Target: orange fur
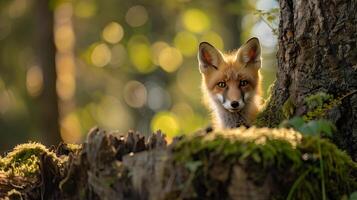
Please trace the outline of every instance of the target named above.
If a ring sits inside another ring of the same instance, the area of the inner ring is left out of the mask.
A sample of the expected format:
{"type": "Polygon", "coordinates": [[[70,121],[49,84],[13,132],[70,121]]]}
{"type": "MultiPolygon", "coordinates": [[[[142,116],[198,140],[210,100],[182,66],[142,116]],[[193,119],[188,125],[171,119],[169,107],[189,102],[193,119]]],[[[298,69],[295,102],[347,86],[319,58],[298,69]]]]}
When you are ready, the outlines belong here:
{"type": "MultiPolygon", "coordinates": [[[[244,125],[250,125],[255,120],[256,116],[260,109],[261,105],[261,79],[259,70],[261,66],[260,55],[260,48],[259,41],[257,41],[257,46],[252,46],[248,41],[246,45],[237,50],[227,54],[222,53],[217,50],[217,55],[204,55],[204,57],[208,57],[212,58],[216,56],[220,63],[215,68],[208,66],[212,63],[200,63],[202,78],[202,85],[203,99],[205,104],[212,112],[212,120],[214,128],[233,128],[242,125],[238,123],[241,120],[245,121],[244,125]],[[235,101],[240,101],[243,106],[239,111],[227,109],[227,102],[232,102],[235,101]],[[218,82],[224,82],[226,86],[223,88],[218,86],[218,82]],[[250,60],[246,63],[241,57],[250,60]],[[242,84],[241,81],[247,81],[246,85],[242,84]],[[249,57],[242,57],[246,54],[249,57]],[[255,57],[259,55],[259,59],[255,57]]],[[[212,54],[216,54],[214,50],[210,49],[212,54]]]]}

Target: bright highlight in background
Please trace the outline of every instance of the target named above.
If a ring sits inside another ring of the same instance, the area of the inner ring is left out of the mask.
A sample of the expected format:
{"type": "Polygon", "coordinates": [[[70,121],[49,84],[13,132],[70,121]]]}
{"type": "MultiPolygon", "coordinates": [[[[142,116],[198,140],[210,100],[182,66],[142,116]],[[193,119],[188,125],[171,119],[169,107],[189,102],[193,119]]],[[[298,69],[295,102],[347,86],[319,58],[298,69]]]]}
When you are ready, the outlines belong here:
{"type": "Polygon", "coordinates": [[[175,47],[179,49],[183,55],[189,57],[195,55],[196,55],[197,51],[198,42],[197,39],[194,34],[191,33],[187,31],[182,31],[184,32],[180,32],[175,36],[174,41],[174,43],[175,47]]]}
{"type": "Polygon", "coordinates": [[[151,122],[151,130],[154,131],[160,130],[168,136],[171,137],[176,136],[179,132],[180,129],[177,117],[172,113],[170,112],[158,112],[154,117],[151,122]]]}
{"type": "Polygon", "coordinates": [[[143,106],[146,102],[147,98],[147,91],[144,85],[141,83],[137,81],[130,81],[125,85],[124,92],[124,98],[126,103],[130,106],[135,108],[139,108],[143,106]]]}
{"type": "Polygon", "coordinates": [[[95,15],[96,11],[96,6],[94,2],[92,1],[80,1],[76,4],[74,12],[77,17],[85,18],[89,18],[95,15]]]}
{"type": "Polygon", "coordinates": [[[141,73],[148,73],[154,70],[155,68],[151,61],[151,49],[150,49],[148,40],[145,36],[141,35],[135,35],[129,40],[128,45],[129,57],[132,63],[137,70],[141,73]]]}
{"type": "Polygon", "coordinates": [[[130,26],[134,27],[138,27],[144,25],[148,19],[148,16],[146,8],[140,5],[138,5],[130,8],[127,12],[125,17],[126,21],[130,26]]]}
{"type": "Polygon", "coordinates": [[[170,46],[165,42],[161,41],[158,41],[156,42],[155,43],[151,45],[151,48],[152,60],[154,64],[159,65],[159,56],[162,50],[170,46]]]}
{"type": "Polygon", "coordinates": [[[201,41],[205,41],[208,42],[214,46],[218,49],[223,50],[224,47],[223,40],[218,33],[211,31],[210,31],[206,33],[202,36],[201,41]]]}
{"type": "Polygon", "coordinates": [[[180,51],[175,48],[169,47],[167,47],[160,52],[159,59],[159,63],[162,68],[166,71],[169,72],[173,72],[177,70],[178,68],[182,63],[182,56],[180,52],[180,51]]]}
{"type": "Polygon", "coordinates": [[[208,16],[202,11],[198,9],[188,9],[184,14],[182,20],[184,27],[188,30],[195,33],[201,33],[209,29],[211,24],[210,25],[210,20],[208,16]]]}
{"type": "Polygon", "coordinates": [[[123,29],[121,25],[115,22],[112,22],[105,26],[105,27],[103,30],[102,35],[103,39],[108,42],[113,44],[117,43],[123,38],[124,34],[124,33],[123,29]]]}
{"type": "Polygon", "coordinates": [[[30,95],[34,97],[39,96],[43,88],[43,76],[41,68],[37,66],[32,66],[34,67],[29,68],[26,75],[26,84],[27,90],[30,95]]]}
{"type": "Polygon", "coordinates": [[[95,46],[91,54],[91,61],[95,66],[102,67],[106,65],[110,62],[111,58],[111,52],[107,45],[105,44],[99,44],[95,46]]]}

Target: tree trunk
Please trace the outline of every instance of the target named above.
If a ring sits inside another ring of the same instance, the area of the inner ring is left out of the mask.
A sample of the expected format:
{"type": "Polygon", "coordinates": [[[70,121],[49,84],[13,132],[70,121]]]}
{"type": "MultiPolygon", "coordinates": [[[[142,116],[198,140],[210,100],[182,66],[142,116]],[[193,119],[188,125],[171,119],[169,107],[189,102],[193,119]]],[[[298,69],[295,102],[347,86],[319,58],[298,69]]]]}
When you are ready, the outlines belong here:
{"type": "MultiPolygon", "coordinates": [[[[356,12],[357,8],[357,1],[327,0],[293,1],[295,0],[280,0],[281,16],[279,28],[279,35],[278,66],[277,79],[272,91],[271,97],[265,110],[258,118],[260,126],[275,126],[285,118],[293,116],[301,116],[306,114],[309,110],[306,104],[306,97],[321,92],[333,95],[334,98],[356,91],[357,87],[357,16],[356,12]],[[283,108],[290,104],[290,113],[283,108]]],[[[334,142],[341,148],[345,150],[351,155],[354,160],[357,160],[357,94],[350,94],[341,99],[341,103],[327,110],[325,117],[330,120],[336,125],[338,132],[334,136],[334,142]]]]}
{"type": "Polygon", "coordinates": [[[53,10],[50,10],[49,0],[38,0],[36,4],[37,8],[37,22],[36,26],[38,31],[36,35],[37,55],[37,59],[40,67],[41,67],[43,75],[43,90],[39,100],[39,102],[41,105],[41,118],[40,122],[42,127],[41,131],[42,135],[41,137],[43,142],[48,145],[54,145],[58,144],[61,140],[59,128],[59,120],[58,97],[56,91],[56,83],[57,77],[56,70],[55,57],[56,51],[54,41],[54,17],[53,10]]]}

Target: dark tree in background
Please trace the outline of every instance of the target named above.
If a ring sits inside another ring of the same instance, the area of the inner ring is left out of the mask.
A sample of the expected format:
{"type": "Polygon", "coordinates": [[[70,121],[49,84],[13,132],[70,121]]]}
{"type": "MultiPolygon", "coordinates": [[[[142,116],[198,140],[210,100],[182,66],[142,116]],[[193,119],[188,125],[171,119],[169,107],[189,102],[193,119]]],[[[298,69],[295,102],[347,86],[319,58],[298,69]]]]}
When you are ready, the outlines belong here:
{"type": "Polygon", "coordinates": [[[49,145],[54,145],[58,144],[61,140],[59,128],[59,120],[58,97],[56,91],[56,81],[57,79],[55,57],[56,55],[56,50],[54,42],[54,14],[49,5],[49,1],[45,0],[37,0],[35,4],[37,12],[36,27],[37,32],[35,35],[36,41],[36,45],[37,61],[42,71],[43,75],[43,89],[42,93],[38,98],[40,104],[41,114],[41,118],[39,122],[42,129],[41,131],[43,135],[41,137],[43,143],[49,145]]]}
{"type": "MultiPolygon", "coordinates": [[[[272,90],[272,95],[266,109],[260,116],[264,122],[263,125],[274,126],[282,116],[282,108],[288,103],[292,105],[293,110],[292,115],[303,115],[309,112],[305,103],[305,98],[310,95],[319,92],[324,92],[337,97],[357,90],[357,25],[357,1],[327,0],[293,1],[295,0],[280,0],[281,18],[279,28],[278,70],[276,82],[272,90]]],[[[341,104],[331,109],[327,112],[326,117],[336,125],[338,132],[334,136],[334,142],[341,148],[347,150],[354,160],[357,160],[357,94],[353,94],[343,98],[341,104]]]]}

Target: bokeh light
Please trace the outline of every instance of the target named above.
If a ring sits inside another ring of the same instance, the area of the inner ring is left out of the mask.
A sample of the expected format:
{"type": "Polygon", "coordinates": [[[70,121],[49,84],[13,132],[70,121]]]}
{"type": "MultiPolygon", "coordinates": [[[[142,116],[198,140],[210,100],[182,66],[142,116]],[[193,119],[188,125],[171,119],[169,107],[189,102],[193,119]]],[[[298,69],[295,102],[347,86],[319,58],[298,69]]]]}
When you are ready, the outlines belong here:
{"type": "Polygon", "coordinates": [[[26,10],[28,6],[29,5],[27,0],[13,0],[10,5],[8,9],[8,13],[11,18],[17,18],[22,16],[26,10]]]}
{"type": "MultiPolygon", "coordinates": [[[[54,15],[52,30],[32,13],[40,14],[36,5],[27,0],[2,1],[3,14],[0,19],[0,118],[7,120],[5,125],[0,121],[0,127],[4,132],[17,133],[23,138],[34,139],[42,137],[40,133],[47,132],[40,124],[44,120],[41,111],[42,102],[48,103],[42,93],[45,85],[51,75],[48,69],[55,66],[41,66],[42,61],[51,51],[44,53],[38,51],[37,46],[54,46],[50,40],[36,40],[38,32],[53,30],[56,50],[55,61],[57,74],[55,78],[58,104],[50,108],[51,113],[55,113],[58,105],[62,137],[67,141],[74,142],[84,139],[89,129],[96,125],[106,129],[118,129],[124,133],[129,129],[138,130],[144,134],[149,134],[151,130],[160,129],[170,135],[191,133],[209,123],[209,114],[202,103],[202,95],[200,90],[201,80],[196,58],[199,42],[206,41],[221,50],[225,50],[225,44],[230,47],[243,42],[253,35],[260,37],[263,47],[264,65],[261,71],[264,76],[264,89],[275,79],[275,54],[273,50],[276,39],[254,13],[255,4],[261,9],[267,9],[266,5],[277,5],[275,0],[249,0],[244,14],[235,5],[223,7],[220,1],[187,0],[171,1],[97,1],[93,0],[59,1],[49,1],[48,7],[54,15]]],[[[5,143],[0,143],[1,149],[6,149],[5,143]]]]}
{"type": "Polygon", "coordinates": [[[76,114],[74,113],[70,113],[72,114],[69,114],[62,119],[60,123],[61,129],[61,136],[64,142],[69,143],[77,143],[81,141],[82,137],[82,130],[80,122],[80,120],[76,114]]]}
{"type": "Polygon", "coordinates": [[[124,98],[126,103],[130,106],[135,108],[139,108],[143,106],[146,102],[147,98],[147,91],[144,85],[141,83],[137,81],[130,81],[125,85],[124,92],[124,98]]]}
{"type": "Polygon", "coordinates": [[[129,8],[125,16],[125,19],[128,24],[133,27],[138,27],[144,25],[148,19],[148,14],[146,8],[140,5],[136,5],[138,6],[134,6],[130,8],[129,8]]]}
{"type": "Polygon", "coordinates": [[[206,32],[203,36],[202,35],[201,41],[205,41],[208,42],[218,49],[222,50],[224,49],[224,45],[223,40],[219,34],[215,32],[211,31],[206,32]]]}
{"type": "Polygon", "coordinates": [[[128,57],[127,59],[128,55],[126,48],[121,44],[116,44],[118,45],[114,45],[111,50],[111,59],[110,63],[113,67],[117,67],[122,66],[127,63],[128,57]]]}
{"type": "Polygon", "coordinates": [[[152,120],[151,125],[151,130],[153,131],[160,130],[168,136],[171,137],[173,137],[179,134],[180,128],[177,117],[173,113],[165,111],[163,111],[156,113],[156,114],[152,120]]]}
{"type": "Polygon", "coordinates": [[[151,58],[151,51],[149,45],[149,43],[146,37],[142,35],[135,35],[130,38],[128,45],[129,57],[132,63],[139,73],[148,73],[152,71],[156,68],[152,63],[151,58]]]}
{"type": "Polygon", "coordinates": [[[187,31],[178,32],[174,39],[174,43],[175,47],[179,49],[184,56],[188,56],[189,57],[197,54],[198,42],[198,41],[195,35],[187,31]]]}
{"type": "Polygon", "coordinates": [[[91,54],[91,60],[92,64],[98,67],[102,67],[106,65],[110,62],[111,58],[111,52],[109,48],[106,44],[102,43],[98,43],[94,48],[91,54]]]}
{"type": "Polygon", "coordinates": [[[184,27],[189,31],[196,33],[201,33],[209,29],[211,25],[210,19],[209,19],[208,15],[201,10],[197,9],[188,9],[183,15],[182,20],[184,27]]]}
{"type": "Polygon", "coordinates": [[[82,1],[77,1],[74,12],[77,17],[84,18],[89,18],[95,15],[97,10],[97,8],[94,1],[90,0],[80,0],[82,1]]]}
{"type": "Polygon", "coordinates": [[[113,44],[117,43],[122,39],[124,35],[124,31],[121,25],[115,22],[109,22],[111,23],[107,24],[103,30],[102,35],[103,39],[108,42],[113,44]]]}
{"type": "Polygon", "coordinates": [[[73,31],[70,25],[64,25],[57,27],[55,30],[55,42],[56,46],[59,51],[67,51],[73,48],[75,40],[73,31]]]}
{"type": "Polygon", "coordinates": [[[196,101],[200,101],[201,99],[201,92],[200,88],[201,84],[201,76],[199,73],[199,71],[197,63],[193,64],[194,63],[187,65],[186,65],[180,68],[178,72],[176,81],[179,89],[184,94],[189,98],[196,101]]]}
{"type": "Polygon", "coordinates": [[[162,50],[170,46],[165,42],[161,41],[158,41],[154,43],[151,46],[151,48],[152,60],[155,65],[160,65],[159,62],[159,57],[162,50]]]}
{"type": "Polygon", "coordinates": [[[26,79],[26,87],[28,92],[30,96],[35,97],[40,95],[43,88],[43,76],[41,68],[37,66],[32,66],[27,70],[26,79]]]}
{"type": "Polygon", "coordinates": [[[144,85],[147,85],[148,91],[147,103],[149,108],[155,111],[163,110],[164,109],[168,109],[169,106],[170,108],[171,100],[169,93],[162,87],[156,83],[154,82],[149,82],[144,85]]]}
{"type": "Polygon", "coordinates": [[[115,97],[111,96],[103,96],[103,97],[100,102],[95,108],[94,118],[95,118],[98,123],[102,128],[114,130],[118,129],[127,130],[131,128],[132,126],[132,118],[125,106],[115,97]]]}
{"type": "Polygon", "coordinates": [[[60,99],[64,100],[68,100],[72,98],[74,96],[75,90],[75,81],[74,77],[71,74],[65,73],[60,76],[59,76],[57,81],[56,83],[56,87],[57,93],[60,99]]]}
{"type": "Polygon", "coordinates": [[[181,103],[177,103],[172,107],[171,112],[175,114],[177,117],[182,133],[186,134],[193,133],[193,132],[203,128],[208,123],[208,119],[204,120],[205,119],[201,116],[197,114],[195,114],[191,106],[188,104],[184,102],[179,102],[181,103]]]}
{"type": "Polygon", "coordinates": [[[178,68],[182,63],[182,56],[180,52],[180,51],[175,48],[169,47],[167,47],[160,51],[159,58],[159,66],[167,72],[173,72],[177,70],[178,68]]]}

